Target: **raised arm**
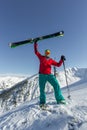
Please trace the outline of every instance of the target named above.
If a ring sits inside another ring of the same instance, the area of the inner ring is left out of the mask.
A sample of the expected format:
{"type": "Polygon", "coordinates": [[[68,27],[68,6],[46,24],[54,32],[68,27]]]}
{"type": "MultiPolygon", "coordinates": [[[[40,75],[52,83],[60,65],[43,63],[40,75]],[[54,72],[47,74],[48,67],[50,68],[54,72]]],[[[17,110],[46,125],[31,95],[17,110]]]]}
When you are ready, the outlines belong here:
{"type": "Polygon", "coordinates": [[[38,45],[35,41],[34,46],[34,51],[36,55],[38,51],[37,47],[38,49],[38,45]]]}
{"type": "Polygon", "coordinates": [[[41,55],[38,50],[38,45],[35,41],[34,46],[34,51],[37,56],[40,57],[41,55]]]}

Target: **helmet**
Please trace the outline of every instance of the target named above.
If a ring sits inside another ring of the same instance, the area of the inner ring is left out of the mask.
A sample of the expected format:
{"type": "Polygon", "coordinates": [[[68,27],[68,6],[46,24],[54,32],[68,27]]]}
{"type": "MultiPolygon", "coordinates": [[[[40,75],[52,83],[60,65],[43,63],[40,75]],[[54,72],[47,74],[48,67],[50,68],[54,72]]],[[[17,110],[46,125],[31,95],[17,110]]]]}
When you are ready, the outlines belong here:
{"type": "Polygon", "coordinates": [[[45,55],[50,55],[50,50],[48,49],[45,50],[45,55]]]}

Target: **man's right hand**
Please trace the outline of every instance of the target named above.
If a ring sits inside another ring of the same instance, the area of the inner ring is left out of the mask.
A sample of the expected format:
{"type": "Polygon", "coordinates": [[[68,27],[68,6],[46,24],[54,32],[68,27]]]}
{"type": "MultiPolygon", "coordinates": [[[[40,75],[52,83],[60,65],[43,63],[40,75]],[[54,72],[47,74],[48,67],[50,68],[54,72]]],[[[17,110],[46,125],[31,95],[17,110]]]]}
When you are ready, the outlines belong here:
{"type": "Polygon", "coordinates": [[[36,38],[34,41],[34,43],[38,43],[36,42],[40,39],[36,38]]]}

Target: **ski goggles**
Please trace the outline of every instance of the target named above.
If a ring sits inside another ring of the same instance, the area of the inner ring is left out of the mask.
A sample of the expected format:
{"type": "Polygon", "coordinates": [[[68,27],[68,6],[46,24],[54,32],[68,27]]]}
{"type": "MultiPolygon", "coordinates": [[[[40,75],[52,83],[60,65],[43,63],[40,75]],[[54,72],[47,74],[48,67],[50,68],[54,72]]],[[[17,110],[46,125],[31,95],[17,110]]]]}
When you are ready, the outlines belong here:
{"type": "Polygon", "coordinates": [[[45,51],[45,55],[50,55],[50,50],[48,49],[46,50],[45,51]]]}

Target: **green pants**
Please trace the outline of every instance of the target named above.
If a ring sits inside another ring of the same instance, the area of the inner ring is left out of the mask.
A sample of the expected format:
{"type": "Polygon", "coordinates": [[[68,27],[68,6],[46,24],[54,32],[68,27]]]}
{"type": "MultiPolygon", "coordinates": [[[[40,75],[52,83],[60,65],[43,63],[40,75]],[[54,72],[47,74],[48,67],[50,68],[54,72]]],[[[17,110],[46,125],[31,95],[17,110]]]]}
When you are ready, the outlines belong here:
{"type": "Polygon", "coordinates": [[[45,104],[46,102],[45,88],[45,85],[47,81],[52,85],[54,89],[55,97],[56,101],[59,102],[60,100],[64,100],[64,96],[63,98],[61,91],[60,86],[54,75],[50,74],[39,74],[39,81],[40,95],[40,104],[45,104]]]}

